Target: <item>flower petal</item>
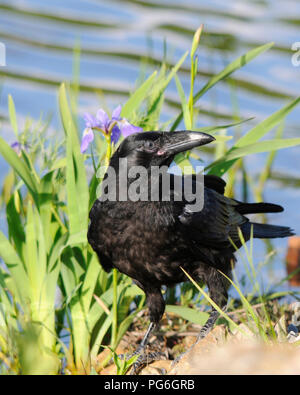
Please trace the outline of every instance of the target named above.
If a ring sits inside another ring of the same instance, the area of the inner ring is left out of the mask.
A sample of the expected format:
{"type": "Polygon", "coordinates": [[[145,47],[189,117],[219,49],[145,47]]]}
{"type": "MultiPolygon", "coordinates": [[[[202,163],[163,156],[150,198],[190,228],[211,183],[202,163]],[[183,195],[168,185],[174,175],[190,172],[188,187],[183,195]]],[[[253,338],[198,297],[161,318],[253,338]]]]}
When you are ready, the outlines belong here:
{"type": "Polygon", "coordinates": [[[120,105],[117,107],[116,107],[112,113],[112,120],[119,120],[117,121],[121,120],[120,116],[122,108],[122,106],[120,105]]]}
{"type": "Polygon", "coordinates": [[[115,144],[117,143],[121,135],[121,131],[119,127],[116,125],[115,125],[112,130],[111,137],[111,142],[115,144]]]}
{"type": "Polygon", "coordinates": [[[21,143],[20,143],[17,141],[11,144],[11,148],[19,155],[21,152],[22,147],[21,143]]]}
{"type": "Polygon", "coordinates": [[[88,129],[85,129],[81,143],[81,153],[84,153],[87,149],[89,145],[94,139],[94,134],[92,129],[90,128],[86,128],[88,129]]]}
{"type": "Polygon", "coordinates": [[[122,120],[119,124],[119,126],[121,130],[123,136],[126,137],[132,134],[142,132],[143,130],[142,128],[135,126],[129,123],[126,119],[122,119],[122,120]]]}
{"type": "Polygon", "coordinates": [[[97,112],[96,117],[99,123],[99,127],[105,131],[106,133],[110,120],[107,114],[103,109],[99,109],[97,112]]]}
{"type": "Polygon", "coordinates": [[[85,119],[86,127],[89,128],[97,127],[99,126],[99,122],[95,117],[88,113],[86,113],[83,115],[84,121],[85,119]]]}

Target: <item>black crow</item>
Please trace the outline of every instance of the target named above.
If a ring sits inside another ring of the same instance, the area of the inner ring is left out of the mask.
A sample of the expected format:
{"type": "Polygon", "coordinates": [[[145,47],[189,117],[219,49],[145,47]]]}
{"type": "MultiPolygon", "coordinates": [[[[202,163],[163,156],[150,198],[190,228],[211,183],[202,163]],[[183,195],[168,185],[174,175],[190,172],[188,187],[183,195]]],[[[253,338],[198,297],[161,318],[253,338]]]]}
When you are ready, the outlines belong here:
{"type": "MultiPolygon", "coordinates": [[[[168,200],[162,191],[166,171],[150,176],[152,168],[166,169],[170,166],[176,154],[212,142],[215,138],[205,133],[187,131],[176,132],[147,132],[131,135],[122,142],[110,160],[110,169],[116,172],[116,192],[108,194],[109,182],[104,189],[102,197],[96,200],[90,212],[90,222],[87,239],[98,256],[100,263],[107,272],[114,268],[127,275],[145,292],[150,315],[150,326],[137,351],[143,354],[150,334],[158,324],[165,310],[165,303],[161,291],[162,286],[173,286],[187,279],[181,267],[196,280],[207,284],[211,298],[222,308],[226,307],[228,282],[220,272],[230,276],[235,250],[231,242],[232,240],[237,247],[241,247],[239,228],[247,242],[250,238],[253,231],[253,238],[267,238],[286,237],[292,235],[291,229],[287,227],[253,223],[244,214],[278,212],[284,211],[281,206],[265,203],[243,203],[224,196],[225,182],[219,177],[208,175],[204,176],[204,187],[199,189],[203,196],[203,208],[199,211],[191,210],[191,201],[187,201],[184,192],[180,200],[180,189],[184,190],[184,181],[190,177],[193,192],[197,189],[199,181],[195,175],[183,177],[170,176],[170,196],[168,200]],[[136,166],[142,167],[150,177],[141,184],[136,166]],[[143,197],[139,200],[126,195],[132,187],[143,197]],[[155,201],[150,193],[159,190],[155,201]],[[126,182],[117,176],[122,172],[126,182]]],[[[213,326],[218,316],[217,312],[213,309],[207,322],[200,332],[198,339],[204,337],[213,326]]],[[[103,180],[108,181],[109,171],[103,180]]]]}

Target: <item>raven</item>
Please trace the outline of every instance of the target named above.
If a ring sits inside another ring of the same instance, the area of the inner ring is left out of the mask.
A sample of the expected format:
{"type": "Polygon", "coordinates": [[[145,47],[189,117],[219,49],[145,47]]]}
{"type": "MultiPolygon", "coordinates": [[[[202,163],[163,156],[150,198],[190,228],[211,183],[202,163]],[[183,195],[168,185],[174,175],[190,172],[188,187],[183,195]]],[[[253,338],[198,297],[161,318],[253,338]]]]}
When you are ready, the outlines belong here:
{"type": "MultiPolygon", "coordinates": [[[[97,199],[90,212],[90,223],[88,231],[88,241],[98,256],[101,264],[108,273],[113,267],[127,275],[145,292],[150,318],[150,326],[137,350],[139,354],[144,353],[150,334],[159,323],[165,309],[165,303],[161,291],[162,286],[173,286],[187,279],[181,267],[196,280],[206,284],[211,298],[222,308],[226,308],[228,281],[222,273],[230,277],[235,250],[231,241],[239,248],[242,244],[240,240],[239,228],[245,241],[249,240],[252,233],[254,238],[271,238],[292,236],[292,230],[287,227],[255,223],[249,221],[245,214],[280,212],[284,210],[281,206],[267,203],[243,203],[224,196],[225,182],[217,176],[204,175],[203,206],[200,211],[192,211],[183,192],[181,200],[178,199],[178,176],[170,175],[170,199],[165,199],[160,191],[157,200],[150,199],[152,190],[163,188],[163,171],[155,177],[149,177],[145,184],[139,186],[140,194],[145,187],[147,199],[133,200],[121,196],[123,186],[120,177],[116,177],[116,190],[115,199],[97,199]]],[[[118,176],[124,169],[119,159],[126,159],[127,166],[125,187],[127,192],[138,178],[137,173],[131,171],[136,166],[143,167],[149,175],[154,165],[160,169],[169,167],[177,154],[211,142],[215,139],[208,134],[190,131],[162,132],[158,131],[137,133],[129,136],[122,142],[111,158],[110,167],[118,176]]],[[[218,317],[217,311],[213,309],[206,324],[201,329],[198,339],[203,338],[210,331],[218,317]]],[[[186,178],[191,177],[194,192],[198,182],[195,175],[181,177],[182,188],[186,178]]],[[[109,176],[107,171],[104,181],[109,176]]]]}

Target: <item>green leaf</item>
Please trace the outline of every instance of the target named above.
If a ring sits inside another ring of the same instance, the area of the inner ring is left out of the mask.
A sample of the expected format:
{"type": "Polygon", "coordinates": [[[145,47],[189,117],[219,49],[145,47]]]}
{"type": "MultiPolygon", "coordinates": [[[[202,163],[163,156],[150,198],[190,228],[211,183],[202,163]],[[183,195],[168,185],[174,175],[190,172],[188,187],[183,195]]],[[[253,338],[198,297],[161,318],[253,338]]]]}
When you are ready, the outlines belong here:
{"type": "MultiPolygon", "coordinates": [[[[19,214],[17,211],[15,203],[15,195],[12,195],[7,204],[6,209],[6,213],[8,226],[9,236],[13,241],[17,251],[20,257],[22,257],[22,249],[25,243],[25,237],[24,228],[19,214]]],[[[15,193],[16,194],[20,193],[17,190],[15,193]]]]}
{"type": "MultiPolygon", "coordinates": [[[[195,103],[210,89],[220,81],[226,78],[236,71],[244,66],[256,57],[269,49],[275,44],[273,43],[270,43],[260,46],[249,51],[232,62],[227,66],[219,73],[211,78],[200,91],[195,94],[193,102],[195,103]]],[[[177,118],[172,126],[171,130],[175,130],[179,124],[183,116],[182,112],[177,118]]]]}
{"type": "Polygon", "coordinates": [[[149,101],[149,108],[147,112],[147,124],[148,130],[156,130],[158,125],[158,121],[163,102],[164,94],[167,87],[170,82],[174,77],[184,61],[188,54],[188,50],[180,59],[177,63],[171,70],[166,77],[166,66],[163,64],[161,68],[160,74],[157,78],[153,87],[149,101]]]}
{"type": "Polygon", "coordinates": [[[201,36],[203,29],[203,23],[197,30],[194,35],[191,50],[191,58],[195,57],[194,56],[200,41],[201,36]]]}
{"type": "Polygon", "coordinates": [[[10,122],[12,126],[14,133],[18,139],[18,133],[19,135],[18,128],[16,113],[15,106],[13,99],[11,95],[8,95],[8,105],[10,122]]]}
{"type": "Polygon", "coordinates": [[[76,128],[75,127],[68,103],[65,86],[63,83],[59,90],[59,100],[61,117],[65,132],[67,141],[67,168],[66,172],[67,196],[68,203],[67,208],[69,216],[70,230],[70,238],[69,243],[86,243],[87,241],[86,237],[88,222],[88,211],[89,195],[87,179],[84,164],[83,156],[80,151],[80,145],[76,128]]]}
{"type": "Polygon", "coordinates": [[[30,170],[27,165],[23,160],[19,158],[15,151],[8,145],[2,137],[0,137],[0,153],[7,162],[16,172],[21,178],[24,182],[31,193],[37,204],[37,195],[39,187],[30,170]]]}
{"type": "Polygon", "coordinates": [[[254,117],[250,118],[249,118],[235,122],[230,124],[214,126],[210,126],[197,128],[193,128],[193,130],[208,133],[213,134],[217,132],[218,131],[228,129],[232,127],[237,126],[241,124],[245,123],[255,118],[252,118],[254,117]]]}
{"type": "Polygon", "coordinates": [[[28,283],[28,277],[22,262],[13,247],[9,242],[2,232],[0,232],[0,256],[10,272],[15,284],[15,290],[16,296],[22,297],[25,301],[29,297],[28,290],[29,290],[28,283]]]}
{"type": "Polygon", "coordinates": [[[218,306],[210,297],[197,283],[181,266],[181,269],[185,274],[187,277],[191,282],[199,291],[212,306],[215,310],[217,310],[221,316],[225,318],[232,326],[232,327],[236,329],[242,333],[246,336],[247,336],[247,333],[240,328],[223,310],[223,309],[218,306]]]}
{"type": "Polygon", "coordinates": [[[31,202],[28,203],[27,212],[26,235],[25,254],[24,252],[26,268],[30,285],[31,302],[39,303],[39,291],[41,283],[41,279],[38,264],[37,241],[37,234],[35,226],[34,216],[32,204],[31,202]]]}
{"type": "Polygon", "coordinates": [[[267,134],[271,130],[283,120],[300,102],[300,96],[298,98],[289,103],[253,128],[236,142],[235,147],[242,147],[246,145],[255,143],[267,134]]]}
{"type": "Polygon", "coordinates": [[[96,254],[93,254],[93,255],[90,262],[86,272],[81,291],[81,297],[83,309],[86,313],[89,311],[93,295],[98,278],[101,268],[101,267],[98,261],[96,254]]]}
{"type": "Polygon", "coordinates": [[[245,54],[241,56],[227,66],[219,73],[211,78],[205,86],[195,95],[194,102],[198,101],[198,99],[206,93],[209,89],[215,85],[220,81],[226,78],[231,74],[237,70],[243,67],[252,60],[259,55],[264,52],[270,49],[274,44],[274,42],[263,45],[251,50],[245,54]]]}
{"type": "Polygon", "coordinates": [[[246,155],[253,153],[267,152],[274,151],[278,149],[290,147],[299,144],[298,139],[275,139],[258,143],[256,142],[263,137],[278,124],[283,121],[286,116],[291,112],[300,101],[300,96],[270,116],[253,128],[244,136],[240,138],[234,146],[221,158],[217,161],[209,165],[206,169],[210,169],[209,174],[222,175],[235,163],[237,159],[246,155]]]}
{"type": "Polygon", "coordinates": [[[184,319],[199,325],[204,325],[208,318],[209,314],[205,312],[198,311],[194,309],[187,307],[183,306],[171,305],[166,305],[166,312],[175,314],[183,318],[184,319]]]}
{"type": "Polygon", "coordinates": [[[112,346],[117,347],[119,343],[128,329],[132,323],[134,319],[139,312],[139,310],[135,310],[132,314],[129,315],[124,319],[122,321],[119,325],[118,328],[118,332],[117,336],[116,343],[112,346]]]}
{"type": "Polygon", "coordinates": [[[52,192],[53,186],[53,178],[54,172],[49,172],[41,179],[40,186],[40,195],[39,193],[40,208],[39,212],[42,223],[43,230],[47,248],[48,252],[52,246],[53,240],[51,230],[51,218],[52,214],[51,210],[53,202],[54,197],[52,192]]]}
{"type": "Polygon", "coordinates": [[[178,71],[185,60],[188,54],[188,52],[187,50],[184,54],[173,68],[172,68],[165,81],[164,80],[162,84],[163,86],[163,90],[165,90],[168,85],[172,79],[173,79],[177,72],[178,71]]]}
{"type": "Polygon", "coordinates": [[[268,140],[248,145],[244,147],[239,148],[237,147],[232,149],[226,156],[226,160],[238,159],[247,155],[266,152],[275,151],[281,149],[295,146],[300,144],[300,138],[294,138],[290,139],[278,139],[268,140]]]}
{"type": "Polygon", "coordinates": [[[55,161],[52,165],[50,171],[51,171],[62,168],[66,167],[67,163],[67,161],[65,157],[64,158],[60,158],[55,161]]]}
{"type": "Polygon", "coordinates": [[[132,115],[138,108],[148,95],[149,91],[152,86],[157,74],[157,71],[154,71],[148,79],[133,93],[129,99],[124,105],[121,112],[122,117],[129,119],[132,115]]]}
{"type": "Polygon", "coordinates": [[[187,130],[191,130],[192,128],[191,118],[189,110],[189,106],[187,101],[185,95],[182,85],[176,74],[175,76],[175,80],[178,92],[180,97],[182,108],[185,126],[185,127],[187,130]]]}

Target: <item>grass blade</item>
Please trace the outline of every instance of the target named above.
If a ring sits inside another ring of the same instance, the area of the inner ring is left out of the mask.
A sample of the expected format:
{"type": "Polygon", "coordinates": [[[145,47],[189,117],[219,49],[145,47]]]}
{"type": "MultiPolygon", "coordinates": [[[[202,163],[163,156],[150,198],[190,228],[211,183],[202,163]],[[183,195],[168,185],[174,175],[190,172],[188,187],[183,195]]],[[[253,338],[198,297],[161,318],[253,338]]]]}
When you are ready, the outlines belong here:
{"type": "Polygon", "coordinates": [[[136,90],[122,108],[121,114],[123,118],[130,119],[132,115],[146,98],[148,94],[150,89],[152,86],[157,74],[157,71],[154,71],[148,79],[136,90]]]}
{"type": "Polygon", "coordinates": [[[171,305],[166,305],[166,312],[175,314],[183,318],[184,319],[199,325],[204,325],[209,315],[208,313],[196,310],[185,306],[171,305]]]}
{"type": "Polygon", "coordinates": [[[18,128],[16,113],[15,106],[13,99],[11,95],[8,95],[8,105],[10,122],[13,129],[14,133],[18,139],[18,133],[19,135],[18,128]]]}
{"type": "MultiPolygon", "coordinates": [[[[219,73],[211,78],[207,83],[194,97],[194,103],[196,103],[206,92],[220,81],[226,78],[236,71],[244,66],[259,55],[271,48],[275,43],[269,43],[264,45],[260,46],[249,51],[232,62],[227,66],[219,73]]],[[[181,121],[183,116],[183,112],[177,117],[171,129],[171,130],[175,130],[181,121]]]]}

